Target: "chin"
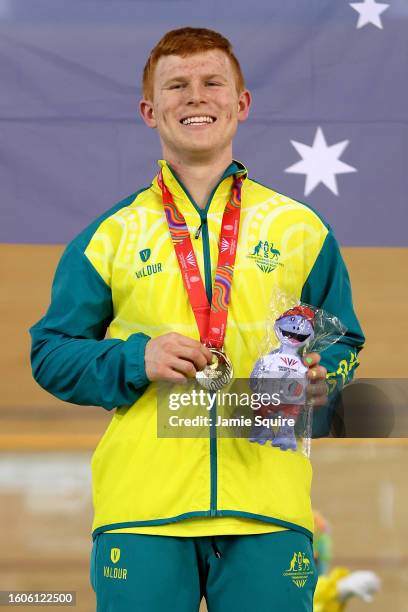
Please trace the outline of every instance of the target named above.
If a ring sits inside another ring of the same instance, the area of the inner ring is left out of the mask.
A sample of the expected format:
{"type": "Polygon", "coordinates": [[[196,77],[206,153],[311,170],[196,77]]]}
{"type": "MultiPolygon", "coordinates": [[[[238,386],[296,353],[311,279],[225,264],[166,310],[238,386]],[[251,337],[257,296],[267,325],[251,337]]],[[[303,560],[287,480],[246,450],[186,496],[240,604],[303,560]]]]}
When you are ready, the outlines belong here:
{"type": "Polygon", "coordinates": [[[219,148],[211,145],[203,145],[199,143],[196,144],[196,145],[190,142],[188,147],[185,147],[184,151],[193,154],[212,155],[216,154],[219,150],[219,148]]]}

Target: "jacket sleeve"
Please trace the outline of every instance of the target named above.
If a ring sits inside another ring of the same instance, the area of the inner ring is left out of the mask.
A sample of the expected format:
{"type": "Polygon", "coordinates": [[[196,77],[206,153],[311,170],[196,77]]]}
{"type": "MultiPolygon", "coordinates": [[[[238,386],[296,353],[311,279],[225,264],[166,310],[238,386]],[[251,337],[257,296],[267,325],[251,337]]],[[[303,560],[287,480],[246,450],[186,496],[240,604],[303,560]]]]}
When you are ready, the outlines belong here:
{"type": "Polygon", "coordinates": [[[358,354],[362,348],[365,340],[363,333],[354,311],[349,276],[338,245],[330,228],[321,250],[302,289],[301,301],[322,309],[338,317],[347,329],[346,334],[321,353],[321,364],[327,368],[329,384],[331,378],[339,377],[344,384],[352,379],[355,369],[359,363],[358,354]]]}
{"type": "Polygon", "coordinates": [[[77,404],[101,406],[109,410],[118,406],[133,404],[144,392],[149,382],[145,372],[144,359],[145,346],[150,338],[142,333],[133,333],[126,341],[119,339],[105,339],[106,331],[113,317],[111,290],[93,266],[81,248],[74,241],[66,249],[57,268],[52,289],[51,303],[45,316],[30,329],[32,340],[31,360],[34,379],[44,388],[58,398],[77,404]]]}
{"type": "Polygon", "coordinates": [[[339,395],[344,385],[352,380],[355,370],[359,363],[358,355],[364,344],[365,338],[354,311],[349,276],[337,242],[330,228],[325,241],[304,285],[301,296],[301,301],[322,309],[333,315],[337,316],[347,329],[345,335],[321,353],[321,363],[327,370],[327,379],[329,395],[329,401],[326,407],[316,412],[314,416],[313,431],[313,436],[327,435],[331,427],[331,421],[339,395]]]}

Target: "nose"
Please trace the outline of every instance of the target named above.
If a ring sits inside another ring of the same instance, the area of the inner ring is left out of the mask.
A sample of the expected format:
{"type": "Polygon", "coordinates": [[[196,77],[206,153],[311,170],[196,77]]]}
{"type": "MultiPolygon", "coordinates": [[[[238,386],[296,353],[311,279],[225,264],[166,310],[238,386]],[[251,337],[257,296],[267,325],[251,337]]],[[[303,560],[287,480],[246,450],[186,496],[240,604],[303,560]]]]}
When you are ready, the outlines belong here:
{"type": "Polygon", "coordinates": [[[197,82],[192,82],[187,89],[187,104],[192,105],[196,105],[206,101],[206,94],[205,89],[201,83],[197,82]]]}

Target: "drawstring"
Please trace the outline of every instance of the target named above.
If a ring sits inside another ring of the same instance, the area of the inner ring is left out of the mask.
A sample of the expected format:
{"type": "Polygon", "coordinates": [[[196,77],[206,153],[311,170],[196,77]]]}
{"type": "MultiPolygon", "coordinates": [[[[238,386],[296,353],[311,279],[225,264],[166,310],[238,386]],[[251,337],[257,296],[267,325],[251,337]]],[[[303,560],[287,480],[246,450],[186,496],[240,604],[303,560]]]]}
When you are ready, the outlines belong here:
{"type": "Polygon", "coordinates": [[[195,234],[195,239],[198,239],[201,233],[203,222],[202,220],[201,223],[197,230],[195,234]]]}
{"type": "Polygon", "coordinates": [[[221,558],[221,554],[218,548],[216,543],[215,536],[211,536],[211,543],[214,553],[217,558],[221,558]]]}
{"type": "Polygon", "coordinates": [[[207,219],[205,218],[206,219],[202,219],[200,225],[195,233],[195,239],[198,239],[200,236],[202,230],[203,224],[204,226],[207,222],[207,219]]]}

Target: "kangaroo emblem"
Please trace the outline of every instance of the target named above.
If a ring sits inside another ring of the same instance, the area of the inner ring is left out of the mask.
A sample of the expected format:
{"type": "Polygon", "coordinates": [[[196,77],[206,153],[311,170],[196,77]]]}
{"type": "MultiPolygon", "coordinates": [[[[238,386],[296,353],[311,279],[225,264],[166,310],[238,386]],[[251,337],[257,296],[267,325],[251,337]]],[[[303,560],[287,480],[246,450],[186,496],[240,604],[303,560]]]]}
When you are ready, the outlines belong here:
{"type": "Polygon", "coordinates": [[[297,555],[298,554],[294,553],[293,557],[290,563],[290,566],[288,571],[295,571],[295,567],[297,560],[297,555]]]}
{"type": "MultiPolygon", "coordinates": [[[[253,253],[249,252],[247,256],[249,259],[253,260],[257,267],[265,273],[269,273],[276,269],[279,266],[285,265],[279,262],[280,255],[280,251],[274,247],[274,243],[267,240],[259,240],[257,244],[253,248],[253,253]]],[[[221,245],[221,250],[223,253],[223,248],[221,245]]]]}
{"type": "Polygon", "coordinates": [[[262,240],[260,240],[256,247],[254,249],[253,255],[258,255],[260,250],[262,247],[262,240]]]}

